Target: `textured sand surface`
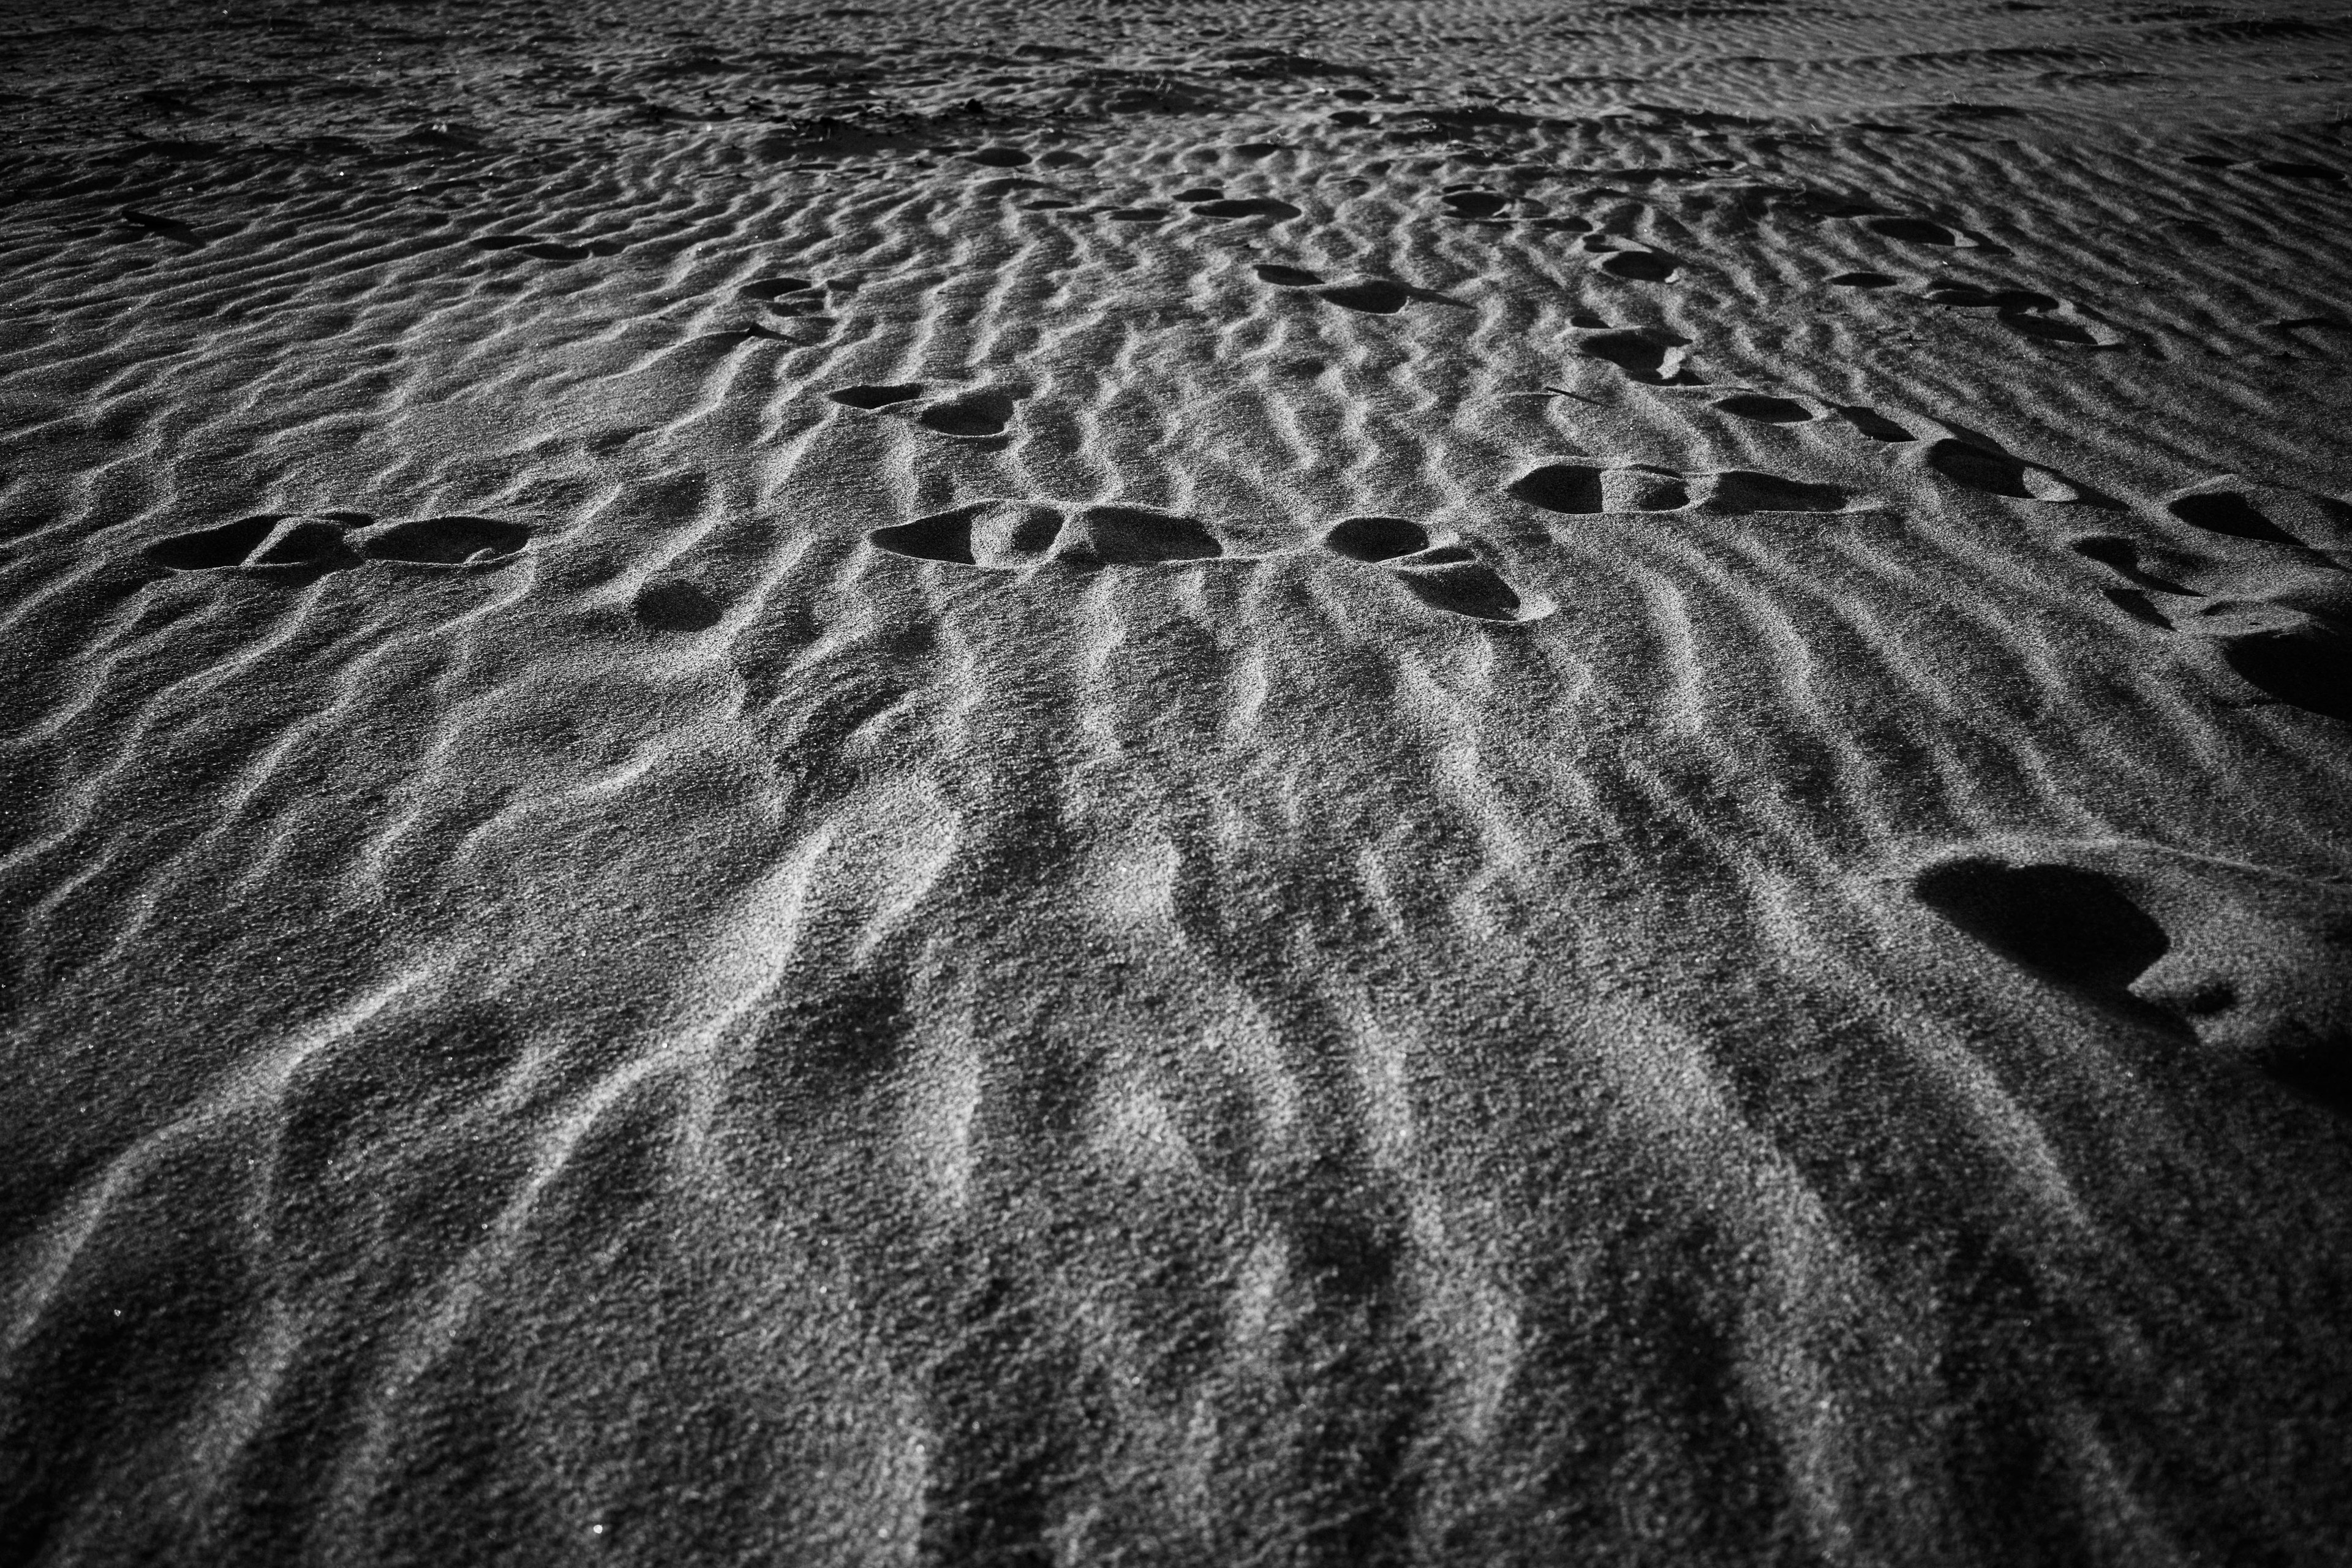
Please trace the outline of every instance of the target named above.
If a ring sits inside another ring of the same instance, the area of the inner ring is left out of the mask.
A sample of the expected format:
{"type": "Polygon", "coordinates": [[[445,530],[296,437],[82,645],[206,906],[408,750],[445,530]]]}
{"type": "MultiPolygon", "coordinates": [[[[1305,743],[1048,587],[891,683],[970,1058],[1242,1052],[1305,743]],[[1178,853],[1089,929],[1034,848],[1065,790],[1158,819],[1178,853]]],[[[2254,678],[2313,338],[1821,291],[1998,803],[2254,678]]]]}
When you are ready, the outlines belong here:
{"type": "Polygon", "coordinates": [[[2297,5],[1761,4],[551,5],[273,2],[0,11],[0,1562],[34,1563],[2341,1564],[2352,1540],[2352,14],[2297,5]]]}

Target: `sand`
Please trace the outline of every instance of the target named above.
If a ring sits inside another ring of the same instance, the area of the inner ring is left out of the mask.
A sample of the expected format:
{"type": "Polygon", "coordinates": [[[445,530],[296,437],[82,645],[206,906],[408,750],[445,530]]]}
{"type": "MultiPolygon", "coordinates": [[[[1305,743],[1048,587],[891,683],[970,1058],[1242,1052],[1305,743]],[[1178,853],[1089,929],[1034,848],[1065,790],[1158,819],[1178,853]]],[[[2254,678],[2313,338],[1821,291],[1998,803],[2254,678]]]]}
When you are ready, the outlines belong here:
{"type": "Polygon", "coordinates": [[[8,8],[0,208],[0,1563],[36,1564],[2340,1564],[2352,1547],[2352,16],[2315,5],[917,4],[270,4],[8,8]]]}

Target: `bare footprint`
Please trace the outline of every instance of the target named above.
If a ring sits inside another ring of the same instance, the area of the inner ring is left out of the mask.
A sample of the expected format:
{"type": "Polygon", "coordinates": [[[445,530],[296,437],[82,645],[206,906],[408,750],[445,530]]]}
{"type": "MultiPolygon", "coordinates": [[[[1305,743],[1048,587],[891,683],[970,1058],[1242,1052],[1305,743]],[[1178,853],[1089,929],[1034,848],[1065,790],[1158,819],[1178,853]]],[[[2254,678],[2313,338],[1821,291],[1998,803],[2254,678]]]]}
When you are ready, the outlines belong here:
{"type": "Polygon", "coordinates": [[[353,535],[359,552],[372,561],[444,569],[467,569],[503,565],[520,554],[533,536],[528,526],[508,521],[464,515],[448,515],[382,525],[353,535]]]}
{"type": "Polygon", "coordinates": [[[1263,218],[1278,221],[1302,216],[1302,208],[1269,196],[1205,200],[1192,206],[1191,211],[1197,216],[1217,219],[1263,218]]]}
{"type": "Polygon", "coordinates": [[[638,622],[651,631],[689,633],[709,629],[722,618],[722,607],[705,589],[688,580],[672,578],[656,581],[644,585],[633,598],[632,612],[638,622]]]}
{"type": "Polygon", "coordinates": [[[467,568],[501,564],[520,554],[533,535],[525,524],[472,516],[443,516],[376,525],[367,513],[339,511],[307,515],[262,514],[169,537],[148,546],[144,552],[150,562],[174,573],[227,573],[285,579],[305,579],[375,562],[439,568],[467,568]]]}
{"type": "Polygon", "coordinates": [[[347,531],[372,521],[364,513],[339,512],[320,514],[261,514],[171,536],[148,545],[143,552],[149,562],[175,573],[229,573],[275,578],[310,576],[359,565],[362,558],[351,546],[347,531]]]}
{"type": "Polygon", "coordinates": [[[1385,567],[1419,603],[1450,614],[1497,625],[1524,625],[1549,616],[1558,606],[1548,599],[1521,591],[1467,543],[1457,542],[1433,545],[1427,529],[1409,519],[1379,516],[1346,518],[1325,531],[1324,547],[1346,559],[1385,567]]]}
{"type": "Polygon", "coordinates": [[[1612,277],[1633,281],[1662,282],[1673,280],[1681,265],[1678,258],[1659,251],[1645,249],[1617,249],[1604,256],[1595,264],[1597,270],[1612,277]]]}
{"type": "Polygon", "coordinates": [[[1918,450],[1916,461],[1927,470],[1962,488],[1979,493],[2056,503],[2084,500],[2084,492],[2052,470],[1983,446],[1948,437],[1937,438],[1918,450]]]}
{"type": "Polygon", "coordinates": [[[478,237],[471,242],[476,249],[497,252],[512,252],[538,259],[562,262],[577,261],[592,257],[608,257],[619,254],[625,248],[622,241],[596,240],[575,243],[551,236],[521,234],[500,234],[478,237]]]}
{"type": "Polygon", "coordinates": [[[1254,268],[1255,274],[1261,280],[1277,287],[1289,289],[1308,288],[1321,285],[1325,280],[1322,275],[1304,268],[1272,263],[1260,263],[1254,268]]]}
{"type": "Polygon", "coordinates": [[[1910,891],[1920,903],[2003,961],[2036,979],[2248,1068],[2340,1113],[2352,1111],[2352,893],[2338,884],[2132,841],[2053,842],[1961,853],[1932,862],[1911,876],[1910,891]]]}
{"type": "Polygon", "coordinates": [[[1711,405],[1718,411],[1744,420],[1781,425],[1809,422],[1820,417],[1813,410],[1792,399],[1755,393],[1738,393],[1716,400],[1711,405]]]}
{"type": "Polygon", "coordinates": [[[1544,510],[1565,514],[1675,510],[1689,505],[1689,492],[1683,476],[1668,470],[1640,465],[1605,467],[1563,462],[1540,465],[1507,486],[1507,495],[1544,510]]]}
{"type": "Polygon", "coordinates": [[[1392,280],[1372,278],[1323,288],[1318,291],[1321,298],[1347,309],[1366,313],[1392,314],[1402,310],[1413,297],[1412,291],[1392,280]]]}
{"type": "Polygon", "coordinates": [[[743,298],[764,303],[772,303],[790,295],[814,290],[817,288],[814,280],[790,276],[777,276],[755,280],[741,287],[737,292],[743,298]]]}
{"type": "Polygon", "coordinates": [[[2352,502],[2280,486],[2250,483],[2231,476],[2221,476],[2175,492],[2165,499],[2166,509],[2173,517],[2202,531],[2231,538],[2293,544],[2330,557],[2337,566],[2352,570],[2352,502]]]}
{"type": "Polygon", "coordinates": [[[1662,329],[1614,329],[1591,332],[1579,339],[1574,346],[1579,353],[1614,365],[1630,379],[1652,384],[1700,384],[1697,377],[1686,367],[1685,340],[1662,329]]]}
{"type": "Polygon", "coordinates": [[[1833,411],[1845,422],[1871,439],[1885,443],[1906,443],[1916,438],[1911,431],[1867,405],[1835,405],[1833,411]]]}
{"type": "Polygon", "coordinates": [[[1445,193],[1441,199],[1453,216],[1474,220],[1492,219],[1512,205],[1509,197],[1489,190],[1473,188],[1445,193]]]}
{"type": "MultiPolygon", "coordinates": [[[[2255,509],[2242,489],[2200,487],[2175,496],[2167,510],[2182,518],[2204,531],[2242,543],[2231,557],[2221,559],[2186,551],[2146,550],[2126,539],[2101,535],[2074,541],[2074,552],[2105,566],[2130,586],[2109,586],[2103,591],[2116,606],[2147,625],[2210,642],[2231,672],[2272,700],[2333,719],[2352,721],[2352,575],[2331,554],[2312,549],[2255,509]]],[[[2273,510],[2289,510],[2273,500],[2273,510]]]]}
{"type": "Polygon", "coordinates": [[[833,402],[856,409],[869,411],[908,401],[919,395],[925,390],[922,383],[861,384],[833,389],[825,395],[833,402]]]}
{"type": "Polygon", "coordinates": [[[927,406],[915,416],[915,423],[940,434],[966,440],[987,439],[1002,435],[1013,416],[1015,400],[1013,395],[1002,389],[982,387],[927,406]]]}
{"type": "Polygon", "coordinates": [[[1197,519],[1147,508],[991,498],[869,531],[868,538],[878,549],[911,558],[1013,573],[1050,563],[1078,571],[1158,566],[1217,560],[1228,552],[1215,531],[1197,519]]]}
{"type": "Polygon", "coordinates": [[[1733,514],[1758,512],[1831,513],[1851,510],[1853,498],[1840,486],[1795,479],[1755,470],[1733,469],[1688,476],[1648,465],[1601,466],[1556,461],[1532,468],[1507,487],[1507,495],[1543,510],[1568,514],[1671,511],[1690,509],[1733,514]]]}

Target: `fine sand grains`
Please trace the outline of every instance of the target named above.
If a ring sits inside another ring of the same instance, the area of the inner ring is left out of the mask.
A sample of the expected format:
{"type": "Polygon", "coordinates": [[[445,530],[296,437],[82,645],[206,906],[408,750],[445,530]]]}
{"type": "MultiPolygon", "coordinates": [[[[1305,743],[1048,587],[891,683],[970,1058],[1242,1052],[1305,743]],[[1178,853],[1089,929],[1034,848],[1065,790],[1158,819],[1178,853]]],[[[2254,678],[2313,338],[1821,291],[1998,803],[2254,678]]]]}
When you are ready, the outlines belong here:
{"type": "Polygon", "coordinates": [[[2351,22],[2255,0],[2185,7],[1388,5],[314,5],[27,10],[0,115],[0,1563],[2330,1564],[2352,1537],[2343,1440],[2352,1401],[2352,260],[2351,22]]]}

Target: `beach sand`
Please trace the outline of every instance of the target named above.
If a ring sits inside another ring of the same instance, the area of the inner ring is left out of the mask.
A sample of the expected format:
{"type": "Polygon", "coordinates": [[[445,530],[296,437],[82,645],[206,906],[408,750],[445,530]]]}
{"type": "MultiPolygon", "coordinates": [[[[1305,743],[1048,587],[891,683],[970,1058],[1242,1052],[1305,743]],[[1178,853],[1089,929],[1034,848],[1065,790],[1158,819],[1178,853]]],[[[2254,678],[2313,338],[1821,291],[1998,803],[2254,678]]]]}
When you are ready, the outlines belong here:
{"type": "Polygon", "coordinates": [[[30,1564],[2342,1564],[2352,1531],[2352,15],[2287,4],[148,4],[7,8],[0,180],[0,1561],[30,1564]]]}

